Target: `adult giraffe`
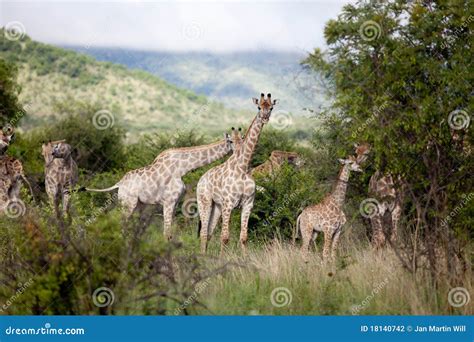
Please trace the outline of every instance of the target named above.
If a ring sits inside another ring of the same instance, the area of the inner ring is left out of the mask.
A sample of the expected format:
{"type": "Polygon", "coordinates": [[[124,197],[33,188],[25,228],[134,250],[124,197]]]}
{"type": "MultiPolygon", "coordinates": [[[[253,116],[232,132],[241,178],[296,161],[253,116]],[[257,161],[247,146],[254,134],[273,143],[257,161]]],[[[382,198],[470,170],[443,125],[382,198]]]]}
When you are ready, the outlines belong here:
{"type": "Polygon", "coordinates": [[[277,101],[271,99],[271,93],[266,98],[262,92],[260,99],[253,98],[253,102],[258,107],[258,112],[246,133],[241,147],[226,162],[207,171],[200,179],[197,186],[197,200],[201,223],[200,235],[201,241],[201,252],[206,253],[209,233],[216,227],[209,227],[210,223],[217,224],[217,218],[222,214],[221,251],[222,255],[229,240],[229,228],[231,211],[238,206],[242,206],[240,242],[243,251],[245,252],[247,239],[248,220],[254,203],[255,193],[255,183],[249,171],[250,164],[264,124],[268,123],[272,110],[277,101]]]}

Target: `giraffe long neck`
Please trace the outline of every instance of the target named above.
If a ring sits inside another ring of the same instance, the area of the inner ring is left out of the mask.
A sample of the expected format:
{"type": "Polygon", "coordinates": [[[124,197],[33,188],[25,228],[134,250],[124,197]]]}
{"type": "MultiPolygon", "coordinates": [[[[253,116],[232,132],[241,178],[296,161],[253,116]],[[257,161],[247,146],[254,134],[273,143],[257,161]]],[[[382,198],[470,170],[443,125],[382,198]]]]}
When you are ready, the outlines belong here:
{"type": "Polygon", "coordinates": [[[260,118],[256,117],[249,128],[243,142],[238,154],[236,154],[237,159],[236,164],[244,170],[244,172],[248,172],[249,167],[259,139],[259,137],[263,127],[263,123],[260,118]]]}
{"type": "Polygon", "coordinates": [[[338,206],[338,207],[342,207],[344,203],[347,189],[347,185],[350,173],[349,165],[345,164],[342,168],[339,175],[335,188],[332,193],[331,195],[334,201],[338,206]]]}
{"type": "Polygon", "coordinates": [[[207,145],[179,149],[171,151],[172,157],[176,162],[176,168],[175,173],[183,175],[198,168],[211,163],[227,155],[230,151],[228,144],[225,140],[219,142],[207,145]]]}

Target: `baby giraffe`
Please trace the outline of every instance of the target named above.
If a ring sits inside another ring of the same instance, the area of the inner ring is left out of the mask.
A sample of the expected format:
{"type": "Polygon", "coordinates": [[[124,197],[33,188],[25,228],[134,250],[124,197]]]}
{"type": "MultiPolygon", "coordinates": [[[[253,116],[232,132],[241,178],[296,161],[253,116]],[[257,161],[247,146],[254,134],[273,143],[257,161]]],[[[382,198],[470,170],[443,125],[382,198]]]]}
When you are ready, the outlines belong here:
{"type": "Polygon", "coordinates": [[[315,240],[319,232],[323,232],[324,237],[323,260],[327,259],[331,249],[331,258],[334,259],[336,254],[336,249],[343,226],[346,222],[346,218],[342,208],[345,198],[350,171],[363,172],[357,160],[353,155],[346,159],[338,159],[342,165],[335,188],[332,193],[328,194],[320,203],[306,207],[296,220],[297,230],[300,230],[302,238],[302,251],[305,262],[309,262],[309,245],[311,240],[315,240]]]}
{"type": "Polygon", "coordinates": [[[42,154],[45,160],[45,183],[46,189],[51,205],[54,206],[57,217],[60,218],[59,205],[60,200],[62,200],[62,207],[63,217],[69,214],[70,200],[70,194],[78,179],[78,170],[76,162],[72,159],[72,149],[70,145],[65,142],[65,140],[51,142],[42,145],[42,154]]]}

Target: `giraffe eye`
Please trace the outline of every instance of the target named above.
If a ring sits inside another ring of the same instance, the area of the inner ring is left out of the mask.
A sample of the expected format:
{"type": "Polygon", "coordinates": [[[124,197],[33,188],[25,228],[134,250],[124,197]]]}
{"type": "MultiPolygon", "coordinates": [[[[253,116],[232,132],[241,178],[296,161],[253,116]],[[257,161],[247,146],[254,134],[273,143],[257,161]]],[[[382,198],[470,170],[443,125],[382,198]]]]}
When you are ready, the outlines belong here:
{"type": "Polygon", "coordinates": [[[258,106],[258,110],[261,110],[261,108],[262,107],[258,106]]]}

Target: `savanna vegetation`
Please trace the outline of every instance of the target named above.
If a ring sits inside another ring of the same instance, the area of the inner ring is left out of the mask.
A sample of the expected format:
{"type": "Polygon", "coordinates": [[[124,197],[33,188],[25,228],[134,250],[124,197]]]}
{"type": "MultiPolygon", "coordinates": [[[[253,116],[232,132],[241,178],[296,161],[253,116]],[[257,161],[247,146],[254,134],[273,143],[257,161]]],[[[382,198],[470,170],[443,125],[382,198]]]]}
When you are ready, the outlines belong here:
{"type": "MultiPolygon", "coordinates": [[[[472,1],[456,1],[446,5],[434,1],[416,2],[394,1],[389,3],[365,2],[345,6],[339,17],[326,25],[327,51],[315,50],[303,63],[308,68],[323,75],[328,92],[334,100],[331,106],[315,111],[315,121],[307,120],[305,125],[314,127],[310,138],[302,144],[293,133],[265,127],[252,163],[256,166],[266,160],[272,150],[298,151],[305,163],[298,168],[285,164],[274,176],[258,176],[255,182],[266,190],[257,193],[250,223],[249,255],[242,255],[237,243],[240,226],[239,211],[233,213],[230,247],[225,258],[219,258],[219,237],[213,236],[208,256],[199,255],[198,218],[193,202],[195,185],[204,171],[222,161],[189,173],[184,180],[189,188],[177,212],[175,221],[176,239],[168,243],[162,236],[162,221],[159,208],[146,208],[127,223],[123,223],[115,194],[95,194],[79,191],[80,186],[107,187],[115,183],[127,171],[150,163],[161,151],[173,146],[196,146],[221,138],[199,125],[175,130],[150,129],[146,135],[138,135],[123,121],[103,130],[94,125],[94,115],[103,107],[95,101],[77,97],[58,100],[50,110],[58,115],[46,125],[30,125],[31,108],[26,110],[25,127],[7,153],[22,161],[28,178],[33,185],[35,199],[23,192],[25,210],[17,217],[1,216],[0,222],[0,311],[4,314],[303,314],[474,314],[472,303],[457,307],[448,301],[448,292],[456,286],[473,293],[472,262],[473,255],[472,136],[469,121],[473,109],[471,84],[472,56],[471,52],[472,1]],[[298,241],[293,245],[296,218],[303,208],[319,201],[332,189],[340,166],[336,160],[353,154],[353,142],[368,142],[372,149],[363,173],[351,174],[344,210],[348,219],[335,263],[321,261],[321,239],[315,242],[310,263],[303,263],[298,241]],[[369,222],[359,211],[360,202],[366,198],[369,179],[375,170],[392,173],[406,192],[399,242],[381,251],[373,250],[370,245],[371,231],[369,222]],[[45,199],[41,141],[65,138],[75,149],[74,155],[80,169],[79,185],[73,195],[72,215],[67,238],[60,236],[59,223],[45,199]]],[[[11,53],[11,42],[3,42],[1,48],[0,78],[3,120],[12,120],[25,104],[16,81],[16,71],[24,62],[21,52],[11,53]]],[[[89,71],[81,69],[81,60],[91,62],[84,56],[60,69],[62,54],[58,52],[53,59],[29,63],[27,75],[38,75],[53,67],[56,73],[67,73],[68,79],[89,71]]],[[[89,88],[101,80],[103,70],[117,67],[100,63],[102,70],[85,82],[89,88]]],[[[16,42],[19,50],[35,42],[16,42]]],[[[227,114],[223,119],[230,123],[236,118],[227,114]]],[[[253,116],[246,115],[246,129],[253,116]]]]}

